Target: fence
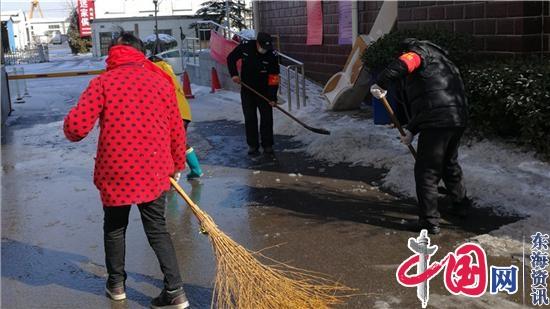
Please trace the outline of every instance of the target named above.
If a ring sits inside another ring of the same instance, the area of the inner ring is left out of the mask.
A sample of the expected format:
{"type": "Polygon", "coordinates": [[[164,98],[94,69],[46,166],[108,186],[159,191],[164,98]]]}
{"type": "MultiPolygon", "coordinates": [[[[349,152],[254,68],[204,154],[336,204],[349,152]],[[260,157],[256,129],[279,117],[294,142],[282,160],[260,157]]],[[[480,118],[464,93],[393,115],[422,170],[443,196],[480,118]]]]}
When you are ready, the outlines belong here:
{"type": "Polygon", "coordinates": [[[28,63],[34,63],[49,62],[49,55],[48,46],[44,44],[45,45],[39,44],[41,45],[37,45],[33,48],[18,50],[11,52],[7,52],[4,54],[5,60],[5,65],[12,65],[28,63]]]}

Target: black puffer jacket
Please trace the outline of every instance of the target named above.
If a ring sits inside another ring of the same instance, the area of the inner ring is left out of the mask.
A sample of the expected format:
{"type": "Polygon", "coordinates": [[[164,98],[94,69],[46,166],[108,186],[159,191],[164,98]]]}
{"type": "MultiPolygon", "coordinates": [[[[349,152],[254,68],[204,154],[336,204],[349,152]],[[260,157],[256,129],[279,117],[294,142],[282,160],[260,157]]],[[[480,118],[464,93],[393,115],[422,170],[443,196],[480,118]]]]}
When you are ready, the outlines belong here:
{"type": "Polygon", "coordinates": [[[390,82],[403,78],[405,79],[405,89],[406,101],[410,106],[412,117],[408,124],[407,129],[415,134],[424,129],[437,128],[447,128],[466,127],[468,116],[467,97],[466,99],[463,82],[458,69],[447,57],[447,52],[440,47],[428,41],[420,41],[408,39],[405,51],[417,53],[421,59],[421,65],[410,74],[405,63],[399,59],[394,60],[389,66],[378,75],[377,84],[385,90],[390,82]]]}

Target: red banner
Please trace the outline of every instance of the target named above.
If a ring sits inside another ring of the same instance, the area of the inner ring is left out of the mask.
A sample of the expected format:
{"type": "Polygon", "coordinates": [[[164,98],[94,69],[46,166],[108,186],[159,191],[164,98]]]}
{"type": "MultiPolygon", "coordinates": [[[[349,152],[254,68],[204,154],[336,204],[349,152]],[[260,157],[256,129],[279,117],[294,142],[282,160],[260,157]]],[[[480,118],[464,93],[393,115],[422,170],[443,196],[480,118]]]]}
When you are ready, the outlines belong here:
{"type": "Polygon", "coordinates": [[[92,33],[91,28],[90,21],[95,18],[95,14],[94,1],[92,0],[78,0],[77,9],[79,25],[80,33],[80,37],[84,37],[91,36],[92,33]]]}
{"type": "Polygon", "coordinates": [[[227,63],[227,57],[232,50],[239,44],[233,41],[225,39],[225,38],[213,30],[212,29],[210,39],[210,53],[212,58],[218,63],[226,65],[227,63]]]}
{"type": "Polygon", "coordinates": [[[323,19],[322,4],[321,0],[311,0],[307,2],[307,40],[306,45],[322,45],[323,31],[323,19]]]}

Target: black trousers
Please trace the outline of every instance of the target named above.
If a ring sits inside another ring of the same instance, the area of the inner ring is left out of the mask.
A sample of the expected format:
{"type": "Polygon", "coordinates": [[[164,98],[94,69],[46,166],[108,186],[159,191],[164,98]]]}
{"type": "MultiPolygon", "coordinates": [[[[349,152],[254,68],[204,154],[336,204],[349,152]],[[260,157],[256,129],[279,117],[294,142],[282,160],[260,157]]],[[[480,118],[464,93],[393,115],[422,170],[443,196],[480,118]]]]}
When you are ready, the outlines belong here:
{"type": "Polygon", "coordinates": [[[465,199],[466,195],[466,191],[463,182],[463,177],[462,170],[458,162],[458,149],[460,144],[460,140],[464,132],[464,128],[440,128],[436,129],[421,130],[418,141],[418,155],[415,166],[415,173],[416,189],[418,201],[420,221],[433,225],[439,225],[440,214],[438,210],[438,192],[437,188],[440,181],[442,179],[454,203],[458,203],[465,199]]]}
{"type": "Polygon", "coordinates": [[[257,148],[261,145],[263,147],[273,147],[273,108],[266,101],[255,94],[243,89],[241,92],[242,107],[245,120],[246,137],[248,146],[257,148]],[[260,114],[260,127],[261,143],[260,143],[258,131],[258,124],[257,113],[258,109],[260,114]]]}
{"type": "MultiPolygon", "coordinates": [[[[164,285],[167,290],[174,290],[180,288],[183,284],[179,271],[176,255],[169,233],[167,232],[164,214],[166,201],[166,192],[154,201],[138,204],[144,229],[150,245],[154,251],[159,262],[161,270],[164,275],[164,285]]],[[[106,265],[109,277],[108,278],[107,284],[112,287],[123,285],[127,277],[125,270],[125,235],[127,227],[131,205],[126,206],[104,207],[104,241],[106,260],[106,265]]]]}

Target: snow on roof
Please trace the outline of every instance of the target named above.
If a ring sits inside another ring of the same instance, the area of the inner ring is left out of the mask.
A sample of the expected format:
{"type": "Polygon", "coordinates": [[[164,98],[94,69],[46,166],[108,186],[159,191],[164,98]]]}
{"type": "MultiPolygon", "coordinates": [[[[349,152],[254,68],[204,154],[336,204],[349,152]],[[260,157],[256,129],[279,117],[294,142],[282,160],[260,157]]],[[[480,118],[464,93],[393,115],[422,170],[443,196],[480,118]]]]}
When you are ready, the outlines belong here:
{"type": "MultiPolygon", "coordinates": [[[[177,42],[177,40],[173,37],[169,35],[165,34],[159,34],[159,40],[162,42],[166,43],[177,42]]],[[[151,43],[156,41],[156,37],[155,33],[144,38],[143,41],[145,43],[151,43]]]]}
{"type": "Polygon", "coordinates": [[[29,23],[33,24],[46,23],[69,23],[68,19],[64,18],[34,18],[29,20],[29,23]]]}
{"type": "Polygon", "coordinates": [[[239,32],[238,31],[238,35],[245,38],[249,40],[252,40],[256,38],[256,34],[254,29],[246,29],[239,32]]]}
{"type": "Polygon", "coordinates": [[[2,16],[16,16],[24,14],[22,10],[10,10],[8,11],[2,11],[0,14],[2,16]]]}

